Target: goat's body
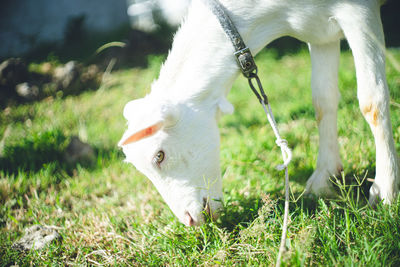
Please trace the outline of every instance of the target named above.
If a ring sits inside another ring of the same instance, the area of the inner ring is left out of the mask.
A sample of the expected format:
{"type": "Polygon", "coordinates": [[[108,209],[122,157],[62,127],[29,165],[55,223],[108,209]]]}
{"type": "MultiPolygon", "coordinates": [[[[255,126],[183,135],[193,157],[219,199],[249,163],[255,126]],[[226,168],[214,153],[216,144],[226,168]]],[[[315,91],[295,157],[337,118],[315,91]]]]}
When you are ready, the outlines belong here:
{"type": "MultiPolygon", "coordinates": [[[[338,73],[340,46],[340,39],[347,38],[355,59],[360,107],[373,132],[376,144],[376,179],[370,190],[370,202],[381,199],[388,203],[392,201],[397,193],[400,179],[397,155],[394,145],[389,114],[389,96],[385,73],[384,41],[379,10],[381,3],[377,0],[280,0],[253,0],[243,1],[221,0],[231,18],[251,51],[256,54],[271,41],[282,36],[291,36],[309,44],[312,64],[312,94],[320,135],[320,146],[316,170],[307,183],[307,190],[318,195],[330,194],[329,177],[340,173],[342,166],[340,158],[337,137],[337,108],[340,95],[338,88],[338,73]]],[[[233,47],[214,16],[200,0],[194,0],[185,21],[175,37],[172,49],[161,71],[159,79],[153,84],[150,96],[157,101],[166,101],[170,103],[183,104],[195,110],[229,111],[230,107],[225,97],[239,72],[233,53],[233,47]]]]}
{"type": "MultiPolygon", "coordinates": [[[[376,0],[343,1],[331,0],[286,0],[278,1],[270,0],[248,1],[221,1],[246,43],[255,55],[271,41],[283,36],[291,36],[310,44],[317,45],[329,44],[338,41],[344,37],[341,26],[336,18],[342,17],[351,19],[359,24],[365,24],[364,18],[370,20],[368,12],[373,12],[377,23],[376,27],[380,28],[379,13],[379,6],[376,0]]],[[[213,14],[203,5],[202,1],[194,0],[189,11],[189,15],[176,35],[171,52],[161,71],[160,77],[153,88],[154,92],[160,87],[163,92],[168,92],[174,99],[190,97],[207,90],[216,90],[221,89],[224,93],[229,85],[226,80],[234,79],[239,72],[233,55],[233,46],[225,35],[213,14]],[[196,81],[195,88],[190,83],[191,89],[187,91],[188,82],[196,81]],[[216,81],[223,84],[223,88],[215,84],[210,84],[216,81]],[[199,78],[198,73],[207,74],[199,78]]]]}

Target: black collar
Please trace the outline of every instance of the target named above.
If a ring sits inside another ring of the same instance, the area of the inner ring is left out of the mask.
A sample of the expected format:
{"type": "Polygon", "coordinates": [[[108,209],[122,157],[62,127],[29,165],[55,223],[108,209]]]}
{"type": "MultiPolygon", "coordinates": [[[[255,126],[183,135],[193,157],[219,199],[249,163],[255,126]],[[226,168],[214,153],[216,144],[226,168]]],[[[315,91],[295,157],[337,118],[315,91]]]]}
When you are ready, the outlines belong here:
{"type": "Polygon", "coordinates": [[[234,54],[237,60],[239,66],[243,74],[246,78],[250,78],[251,74],[257,72],[257,67],[254,60],[249,48],[245,44],[242,38],[237,29],[228,15],[224,6],[217,0],[204,0],[204,2],[218,19],[225,33],[231,41],[235,49],[235,53],[234,54]]]}
{"type": "Polygon", "coordinates": [[[251,89],[261,103],[268,104],[268,98],[264,91],[260,80],[257,74],[257,67],[254,60],[249,48],[245,44],[242,38],[237,29],[228,15],[224,6],[217,0],[203,0],[205,4],[209,7],[212,12],[217,18],[226,35],[228,36],[235,50],[234,54],[236,58],[238,65],[241,70],[242,74],[247,78],[251,89]],[[254,85],[252,81],[255,78],[258,89],[254,85]]]}

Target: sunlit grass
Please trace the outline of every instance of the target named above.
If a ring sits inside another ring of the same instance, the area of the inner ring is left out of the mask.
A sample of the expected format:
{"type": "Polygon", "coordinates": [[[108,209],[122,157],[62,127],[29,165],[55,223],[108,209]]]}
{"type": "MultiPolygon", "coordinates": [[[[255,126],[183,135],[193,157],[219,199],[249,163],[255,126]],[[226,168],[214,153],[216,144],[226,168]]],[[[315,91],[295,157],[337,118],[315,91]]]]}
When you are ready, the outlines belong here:
{"type": "MultiPolygon", "coordinates": [[[[165,265],[191,266],[202,265],[270,265],[274,263],[279,246],[283,209],[283,173],[276,171],[275,166],[281,162],[280,152],[262,109],[248,87],[245,78],[239,78],[228,95],[236,110],[234,114],[223,117],[220,122],[221,146],[225,208],[220,219],[195,228],[188,228],[179,223],[151,183],[131,166],[122,162],[123,156],[116,145],[126,127],[122,112],[125,102],[148,94],[151,83],[156,77],[163,58],[153,57],[148,69],[127,69],[114,72],[100,90],[62,98],[49,98],[40,102],[4,109],[0,116],[0,131],[2,144],[0,179],[0,265],[92,264],[165,265]],[[61,245],[54,244],[42,251],[25,253],[11,250],[11,244],[23,234],[23,229],[33,224],[56,225],[64,239],[61,245]],[[65,166],[59,155],[72,135],[77,135],[95,148],[98,156],[92,165],[65,166]]],[[[365,203],[370,182],[366,178],[374,178],[375,155],[372,135],[358,108],[354,67],[350,52],[345,52],[341,58],[340,80],[341,98],[338,123],[342,159],[345,171],[336,186],[338,198],[329,200],[315,200],[301,197],[305,183],[315,167],[318,148],[318,133],[311,102],[310,81],[310,60],[307,51],[279,58],[275,52],[262,52],[257,58],[262,81],[267,92],[282,135],[293,149],[293,162],[290,167],[292,198],[288,239],[289,250],[284,257],[284,264],[297,266],[306,265],[387,265],[398,266],[400,262],[400,201],[390,206],[379,205],[373,210],[365,203]]],[[[396,148],[400,152],[400,75],[389,63],[387,73],[392,103],[391,112],[396,148]]],[[[400,51],[391,50],[393,57],[400,61],[400,51]]]]}

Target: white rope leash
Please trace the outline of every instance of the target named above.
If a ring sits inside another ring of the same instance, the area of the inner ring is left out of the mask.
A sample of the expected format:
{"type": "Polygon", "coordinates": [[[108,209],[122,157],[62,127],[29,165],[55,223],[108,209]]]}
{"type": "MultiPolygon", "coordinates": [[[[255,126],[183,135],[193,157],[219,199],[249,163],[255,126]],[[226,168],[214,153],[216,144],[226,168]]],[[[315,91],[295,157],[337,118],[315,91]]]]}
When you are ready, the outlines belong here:
{"type": "Polygon", "coordinates": [[[282,256],[286,249],[285,248],[287,231],[289,212],[289,184],[288,165],[291,161],[292,157],[292,153],[290,148],[288,146],[288,142],[284,139],[282,139],[279,133],[275,119],[273,115],[272,110],[269,103],[267,103],[267,107],[263,101],[261,103],[267,116],[269,122],[272,128],[276,138],[276,143],[281,149],[282,156],[283,160],[283,164],[277,166],[276,169],[280,171],[284,169],[285,171],[285,197],[284,216],[282,228],[281,242],[276,263],[276,267],[279,267],[281,264],[281,260],[282,256]]]}
{"type": "Polygon", "coordinates": [[[261,101],[261,103],[267,116],[269,122],[272,128],[276,138],[276,143],[281,149],[283,160],[283,164],[277,166],[276,168],[280,171],[286,168],[291,161],[292,157],[292,153],[290,148],[288,146],[288,142],[284,139],[282,139],[279,133],[279,131],[277,127],[277,124],[273,115],[271,107],[269,103],[267,103],[267,107],[263,101],[261,101]]]}
{"type": "Polygon", "coordinates": [[[250,50],[245,44],[234,24],[226,13],[224,8],[218,0],[204,0],[205,3],[217,18],[221,26],[225,33],[231,41],[235,51],[234,53],[239,67],[242,73],[248,80],[251,89],[262,105],[276,137],[276,143],[281,149],[283,160],[283,164],[276,166],[279,171],[285,169],[285,197],[284,220],[282,228],[282,237],[278,256],[276,266],[280,266],[282,254],[285,250],[286,236],[288,220],[289,206],[289,185],[288,166],[293,156],[286,140],[281,138],[270,105],[269,105],[267,96],[264,91],[260,80],[257,74],[257,67],[250,50]],[[257,91],[252,82],[253,78],[256,80],[260,92],[257,91]]]}

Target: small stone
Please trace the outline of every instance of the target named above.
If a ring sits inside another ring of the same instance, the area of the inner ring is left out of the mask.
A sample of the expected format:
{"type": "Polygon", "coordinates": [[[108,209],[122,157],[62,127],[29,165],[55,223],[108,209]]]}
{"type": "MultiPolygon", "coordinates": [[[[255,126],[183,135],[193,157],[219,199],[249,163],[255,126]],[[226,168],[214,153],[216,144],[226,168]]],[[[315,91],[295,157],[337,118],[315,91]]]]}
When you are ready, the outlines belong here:
{"type": "Polygon", "coordinates": [[[61,90],[72,90],[71,87],[73,87],[74,83],[78,80],[81,70],[80,66],[74,61],[70,61],[63,66],[57,67],[54,71],[54,76],[53,76],[55,81],[59,86],[61,90]]]}
{"type": "Polygon", "coordinates": [[[95,153],[93,148],[88,144],[81,141],[78,136],[73,136],[69,144],[66,149],[65,156],[65,160],[70,164],[75,164],[79,162],[84,163],[89,163],[94,161],[95,157],[95,153]]]}
{"type": "Polygon", "coordinates": [[[25,82],[17,85],[16,86],[16,91],[19,96],[27,100],[33,100],[37,98],[39,94],[39,89],[37,86],[33,85],[33,86],[26,82],[25,82]]]}
{"type": "Polygon", "coordinates": [[[26,81],[28,77],[28,69],[26,65],[21,59],[17,58],[10,58],[0,64],[0,85],[5,86],[12,88],[17,84],[26,81]]]}
{"type": "Polygon", "coordinates": [[[47,226],[35,225],[25,229],[25,235],[11,246],[15,249],[28,251],[29,250],[38,250],[42,249],[47,245],[54,241],[62,241],[62,237],[56,230],[54,226],[47,226]]]}

